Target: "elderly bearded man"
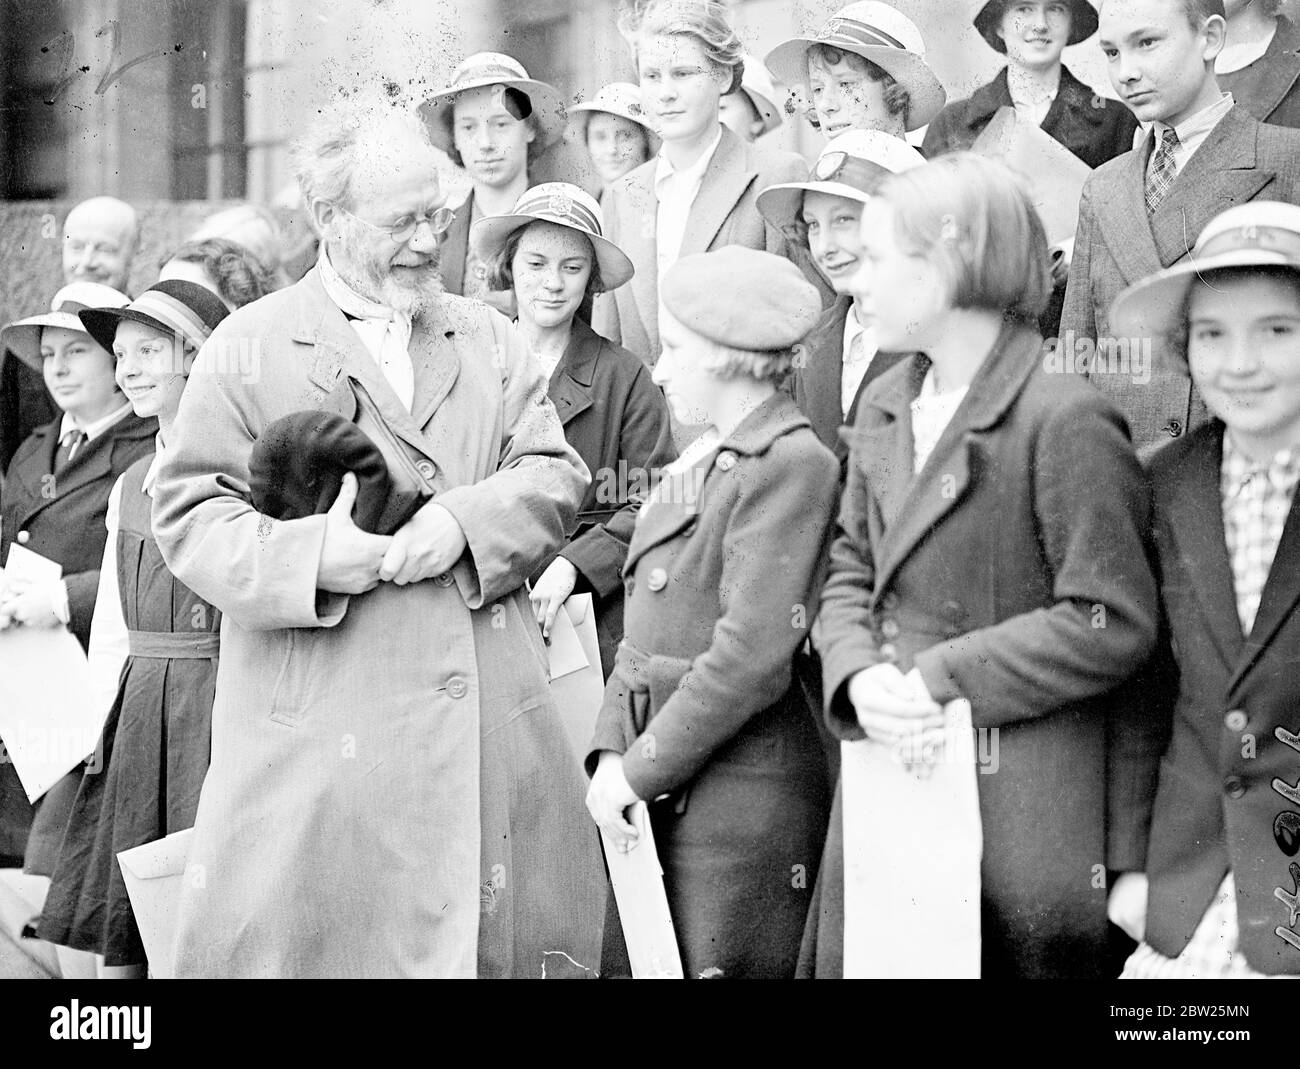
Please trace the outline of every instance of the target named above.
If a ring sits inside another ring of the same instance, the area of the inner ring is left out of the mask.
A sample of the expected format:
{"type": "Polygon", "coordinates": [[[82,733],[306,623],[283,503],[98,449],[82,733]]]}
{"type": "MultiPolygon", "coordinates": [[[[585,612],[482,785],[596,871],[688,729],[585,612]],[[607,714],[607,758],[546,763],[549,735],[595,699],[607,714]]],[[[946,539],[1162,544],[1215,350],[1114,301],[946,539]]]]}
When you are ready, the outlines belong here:
{"type": "Polygon", "coordinates": [[[547,398],[545,377],[505,318],[477,302],[441,292],[436,235],[447,225],[434,152],[419,120],[389,105],[333,105],[295,151],[299,182],[323,240],[320,261],[300,282],[233,313],[200,352],[157,483],[153,524],[166,562],[178,578],[225,613],[213,718],[212,764],[201,797],[179,921],[175,966],[181,976],[392,977],[552,976],[596,961],[603,880],[598,844],[583,820],[583,783],[549,695],[545,652],[523,583],[561,545],[589,478],[547,398]],[[329,514],[275,521],[250,507],[250,452],[268,423],[302,410],[356,411],[348,378],[357,379],[436,485],[437,495],[390,537],[369,534],[351,522],[357,481],[349,474],[329,514]],[[257,375],[234,371],[222,353],[247,342],[258,345],[257,375]]]}

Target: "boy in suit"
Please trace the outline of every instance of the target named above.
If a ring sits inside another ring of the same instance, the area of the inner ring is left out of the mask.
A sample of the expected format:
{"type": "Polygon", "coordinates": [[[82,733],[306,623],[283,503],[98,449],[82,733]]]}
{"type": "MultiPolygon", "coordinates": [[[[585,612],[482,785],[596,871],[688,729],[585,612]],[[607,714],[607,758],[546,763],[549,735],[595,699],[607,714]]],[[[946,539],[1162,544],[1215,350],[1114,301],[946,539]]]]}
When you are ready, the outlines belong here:
{"type": "Polygon", "coordinates": [[[1107,314],[1116,296],[1131,283],[1184,259],[1204,225],[1224,208],[1258,199],[1300,202],[1300,133],[1260,123],[1219,88],[1213,66],[1226,40],[1223,0],[1108,0],[1101,9],[1099,37],[1114,88],[1140,121],[1152,125],[1141,145],[1095,170],[1085,185],[1061,324],[1060,343],[1072,370],[1082,372],[1115,401],[1128,419],[1136,447],[1149,449],[1180,436],[1205,418],[1204,404],[1194,394],[1183,360],[1169,339],[1119,335],[1107,314]]]}
{"type": "Polygon", "coordinates": [[[1130,806],[1150,831],[1130,857],[1135,869],[1116,880],[1110,900],[1111,918],[1141,943],[1125,966],[1124,978],[1300,975],[1300,927],[1297,923],[1300,835],[1300,686],[1293,664],[1300,642],[1300,392],[1300,206],[1260,201],[1230,209],[1207,224],[1190,260],[1135,285],[1118,299],[1111,318],[1125,329],[1162,328],[1186,332],[1189,373],[1214,419],[1157,454],[1151,462],[1157,568],[1166,623],[1153,678],[1142,681],[1149,707],[1126,748],[1147,758],[1134,766],[1130,806]]]}

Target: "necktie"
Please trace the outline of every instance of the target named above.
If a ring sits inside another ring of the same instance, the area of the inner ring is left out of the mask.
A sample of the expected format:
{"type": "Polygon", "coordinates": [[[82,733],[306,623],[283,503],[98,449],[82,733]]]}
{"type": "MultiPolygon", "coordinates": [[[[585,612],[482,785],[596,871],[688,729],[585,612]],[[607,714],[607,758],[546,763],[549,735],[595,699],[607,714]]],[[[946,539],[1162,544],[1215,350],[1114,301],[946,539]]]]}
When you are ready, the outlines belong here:
{"type": "Polygon", "coordinates": [[[1145,198],[1148,214],[1153,214],[1168,193],[1176,177],[1174,151],[1180,142],[1174,128],[1165,128],[1160,143],[1155,152],[1146,182],[1145,198]]]}
{"type": "Polygon", "coordinates": [[[81,429],[74,429],[63,436],[56,458],[56,470],[60,469],[70,462],[77,451],[86,440],[86,434],[81,429]]]}

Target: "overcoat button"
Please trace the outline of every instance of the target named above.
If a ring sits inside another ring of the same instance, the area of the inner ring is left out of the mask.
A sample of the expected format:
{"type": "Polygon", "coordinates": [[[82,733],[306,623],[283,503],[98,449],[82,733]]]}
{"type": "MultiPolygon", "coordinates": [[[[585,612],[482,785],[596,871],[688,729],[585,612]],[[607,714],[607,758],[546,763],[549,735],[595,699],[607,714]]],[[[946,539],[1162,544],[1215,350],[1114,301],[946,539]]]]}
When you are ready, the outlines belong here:
{"type": "Polygon", "coordinates": [[[449,573],[442,573],[437,575],[434,580],[437,585],[444,587],[450,587],[454,582],[454,577],[449,573]]]}
{"type": "Polygon", "coordinates": [[[884,637],[891,640],[897,638],[900,632],[900,627],[896,620],[890,618],[884,620],[881,624],[881,632],[884,637]]]}
{"type": "Polygon", "coordinates": [[[447,690],[450,696],[454,699],[459,699],[464,697],[468,691],[468,687],[465,681],[459,677],[453,677],[448,681],[447,690]]]}
{"type": "Polygon", "coordinates": [[[723,472],[730,471],[735,465],[737,461],[736,455],[729,451],[722,451],[717,457],[715,463],[717,468],[723,472]]]}
{"type": "Polygon", "coordinates": [[[954,622],[960,622],[966,615],[966,611],[964,607],[960,602],[953,600],[948,600],[943,603],[941,610],[944,616],[948,619],[954,622]]]}
{"type": "Polygon", "coordinates": [[[647,586],[650,591],[655,592],[661,591],[666,587],[668,579],[666,571],[662,568],[654,568],[650,572],[647,578],[647,586]]]}
{"type": "Polygon", "coordinates": [[[432,479],[436,472],[436,467],[429,459],[421,459],[416,462],[416,469],[423,478],[432,479]]]}
{"type": "Polygon", "coordinates": [[[28,543],[30,539],[30,532],[26,530],[18,531],[17,538],[17,542],[24,545],[28,543]]]}
{"type": "Polygon", "coordinates": [[[1233,710],[1228,712],[1225,718],[1225,723],[1228,729],[1233,732],[1239,733],[1245,730],[1248,722],[1248,718],[1244,712],[1240,710],[1233,710]]]}
{"type": "Polygon", "coordinates": [[[1172,437],[1178,437],[1182,432],[1182,426],[1181,422],[1175,419],[1171,419],[1167,423],[1165,427],[1166,432],[1172,437]]]}
{"type": "Polygon", "coordinates": [[[1225,778],[1223,786],[1225,793],[1232,799],[1240,799],[1246,792],[1246,787],[1243,781],[1237,776],[1229,776],[1225,778]]]}
{"type": "Polygon", "coordinates": [[[882,658],[887,661],[892,662],[897,661],[898,652],[896,647],[891,643],[886,643],[880,646],[879,651],[882,658]]]}

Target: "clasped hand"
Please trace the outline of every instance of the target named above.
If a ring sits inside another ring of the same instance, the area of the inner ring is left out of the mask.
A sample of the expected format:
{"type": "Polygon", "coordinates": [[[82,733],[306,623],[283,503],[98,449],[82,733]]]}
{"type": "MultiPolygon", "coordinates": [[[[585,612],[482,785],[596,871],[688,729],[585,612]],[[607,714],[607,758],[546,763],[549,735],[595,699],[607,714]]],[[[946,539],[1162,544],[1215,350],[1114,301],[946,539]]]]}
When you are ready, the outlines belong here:
{"type": "Polygon", "coordinates": [[[613,751],[606,750],[601,752],[596,771],[592,778],[586,798],[586,806],[600,829],[608,835],[620,852],[627,852],[638,844],[639,832],[626,818],[626,809],[640,799],[629,785],[623,767],[623,756],[613,751]]]}
{"type": "Polygon", "coordinates": [[[857,672],[849,681],[848,695],[859,724],[870,739],[898,749],[903,760],[909,763],[922,761],[944,743],[946,718],[943,709],[931,696],[919,672],[915,668],[905,676],[894,664],[882,663],[857,672]]]}
{"type": "Polygon", "coordinates": [[[55,611],[55,603],[60,593],[61,581],[34,583],[26,579],[5,580],[0,576],[0,630],[17,625],[32,627],[57,627],[61,622],[55,611]]]}

